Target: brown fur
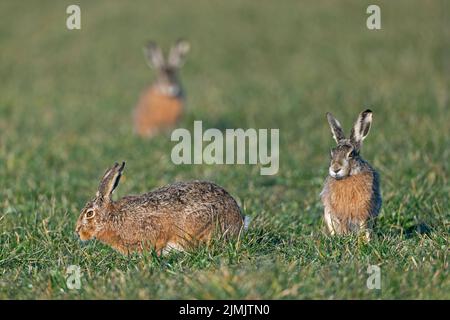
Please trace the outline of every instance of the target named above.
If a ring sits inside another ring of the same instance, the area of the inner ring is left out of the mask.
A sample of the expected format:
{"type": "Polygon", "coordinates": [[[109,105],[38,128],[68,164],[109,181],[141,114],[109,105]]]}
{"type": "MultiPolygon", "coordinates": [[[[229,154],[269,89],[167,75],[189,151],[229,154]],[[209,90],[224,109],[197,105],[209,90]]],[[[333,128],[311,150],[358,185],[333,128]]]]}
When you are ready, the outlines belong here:
{"type": "Polygon", "coordinates": [[[170,249],[183,250],[192,249],[203,243],[207,243],[215,236],[222,238],[237,237],[243,226],[243,218],[239,207],[231,195],[221,187],[209,182],[200,181],[182,182],[175,183],[138,196],[128,196],[114,202],[110,196],[117,184],[123,168],[116,165],[106,172],[100,184],[99,191],[94,199],[89,201],[81,213],[77,223],[76,230],[82,241],[96,238],[124,254],[136,251],[140,252],[153,249],[160,253],[170,249]],[[101,192],[103,186],[111,186],[101,192]]]}
{"type": "Polygon", "coordinates": [[[362,173],[339,180],[334,179],[330,177],[327,180],[327,192],[323,192],[322,199],[324,205],[328,207],[331,212],[335,213],[339,220],[344,221],[357,221],[366,220],[370,214],[370,204],[372,193],[371,187],[372,189],[373,175],[369,172],[362,173]]]}
{"type": "Polygon", "coordinates": [[[153,135],[159,131],[168,129],[176,125],[182,115],[184,102],[182,97],[176,96],[172,96],[164,94],[154,87],[150,87],[147,91],[143,93],[135,110],[134,116],[135,130],[140,136],[149,137],[153,135]]]}
{"type": "Polygon", "coordinates": [[[351,132],[350,138],[346,139],[344,133],[338,120],[328,113],[327,117],[333,136],[337,143],[336,147],[331,150],[331,157],[328,176],[321,194],[321,199],[324,206],[324,219],[330,234],[346,234],[355,231],[365,231],[369,239],[369,222],[379,214],[381,206],[381,198],[378,173],[360,156],[360,149],[363,141],[369,132],[372,120],[372,113],[369,109],[360,113],[351,132]]]}
{"type": "Polygon", "coordinates": [[[134,111],[134,129],[136,133],[142,137],[149,138],[160,132],[174,127],[181,118],[184,107],[184,94],[178,74],[180,69],[183,64],[184,58],[188,52],[190,47],[187,41],[179,39],[172,47],[166,59],[160,47],[153,42],[149,42],[145,49],[148,65],[156,70],[156,78],[151,86],[142,94],[134,111]]]}

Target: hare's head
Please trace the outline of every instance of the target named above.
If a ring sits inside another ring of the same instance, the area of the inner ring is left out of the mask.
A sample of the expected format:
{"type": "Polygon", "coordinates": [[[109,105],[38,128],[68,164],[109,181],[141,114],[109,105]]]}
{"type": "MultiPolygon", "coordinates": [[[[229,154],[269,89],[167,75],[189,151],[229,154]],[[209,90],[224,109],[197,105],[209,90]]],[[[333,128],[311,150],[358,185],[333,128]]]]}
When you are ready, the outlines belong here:
{"type": "Polygon", "coordinates": [[[327,118],[334,138],[337,144],[337,146],[331,149],[331,160],[329,168],[329,175],[336,179],[341,179],[353,174],[358,173],[359,165],[361,161],[360,155],[359,155],[362,142],[368,134],[372,123],[372,111],[368,109],[360,113],[351,131],[350,137],[349,139],[345,138],[344,132],[339,122],[331,113],[327,113],[327,118]]]}
{"type": "Polygon", "coordinates": [[[147,59],[148,65],[157,71],[157,75],[156,84],[159,90],[163,93],[172,96],[177,96],[181,95],[181,85],[178,76],[178,71],[184,63],[184,59],[190,48],[190,46],[188,42],[184,40],[178,40],[171,48],[166,60],[161,49],[155,42],[149,42],[145,48],[145,54],[147,59]]]}
{"type": "Polygon", "coordinates": [[[126,162],[122,162],[121,166],[117,163],[111,168],[106,171],[100,183],[95,197],[87,203],[81,212],[76,225],[76,232],[81,240],[85,241],[96,237],[104,228],[112,203],[112,195],[119,182],[123,170],[126,162]]]}

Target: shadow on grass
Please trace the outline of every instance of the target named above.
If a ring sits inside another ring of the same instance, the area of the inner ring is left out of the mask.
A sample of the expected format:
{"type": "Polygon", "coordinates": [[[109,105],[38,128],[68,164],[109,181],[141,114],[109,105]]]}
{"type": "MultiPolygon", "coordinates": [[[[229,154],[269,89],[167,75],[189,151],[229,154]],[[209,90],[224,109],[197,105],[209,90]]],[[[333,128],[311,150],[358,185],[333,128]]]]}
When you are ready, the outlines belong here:
{"type": "Polygon", "coordinates": [[[434,228],[430,224],[423,222],[412,224],[408,224],[407,226],[395,225],[396,226],[389,225],[375,226],[374,232],[378,237],[383,236],[396,236],[394,237],[402,236],[406,239],[411,239],[419,235],[430,235],[435,232],[434,228]]]}
{"type": "Polygon", "coordinates": [[[418,234],[421,235],[429,235],[434,232],[433,228],[429,225],[427,223],[421,222],[406,228],[403,231],[405,238],[412,238],[418,234]]]}

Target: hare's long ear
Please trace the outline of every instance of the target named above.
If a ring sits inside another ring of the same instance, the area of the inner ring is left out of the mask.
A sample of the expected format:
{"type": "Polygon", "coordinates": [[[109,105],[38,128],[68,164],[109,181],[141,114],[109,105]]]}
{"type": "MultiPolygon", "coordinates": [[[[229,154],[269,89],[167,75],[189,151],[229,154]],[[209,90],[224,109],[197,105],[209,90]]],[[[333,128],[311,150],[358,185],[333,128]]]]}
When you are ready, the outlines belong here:
{"type": "Polygon", "coordinates": [[[170,51],[168,58],[168,64],[173,67],[178,68],[179,68],[183,65],[185,58],[186,54],[188,53],[190,49],[190,45],[188,41],[181,39],[180,39],[173,45],[170,51]]]}
{"type": "Polygon", "coordinates": [[[371,125],[372,121],[372,111],[368,109],[360,113],[351,131],[350,140],[350,141],[357,150],[361,149],[362,142],[367,136],[370,130],[371,125]]]}
{"type": "Polygon", "coordinates": [[[341,142],[340,141],[345,139],[345,136],[342,128],[340,123],[339,122],[331,113],[327,113],[327,119],[333,135],[333,137],[336,142],[337,143],[341,142]]]}
{"type": "Polygon", "coordinates": [[[114,166],[106,171],[102,179],[98,188],[97,197],[99,197],[105,201],[111,201],[111,196],[114,191],[118,185],[123,170],[125,166],[125,162],[122,162],[122,164],[115,163],[114,166]]]}
{"type": "Polygon", "coordinates": [[[163,54],[161,49],[155,42],[151,41],[150,42],[149,41],[144,49],[144,52],[147,60],[147,64],[151,67],[158,69],[160,69],[165,66],[163,65],[165,64],[163,54]]]}

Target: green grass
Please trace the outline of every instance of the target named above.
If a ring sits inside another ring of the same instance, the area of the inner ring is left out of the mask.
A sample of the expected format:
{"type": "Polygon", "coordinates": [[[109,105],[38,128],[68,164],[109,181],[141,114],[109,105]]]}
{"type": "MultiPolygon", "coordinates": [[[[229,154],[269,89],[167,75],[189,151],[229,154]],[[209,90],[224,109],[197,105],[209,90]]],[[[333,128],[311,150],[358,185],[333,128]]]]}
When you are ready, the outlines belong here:
{"type": "Polygon", "coordinates": [[[284,298],[450,299],[448,248],[449,244],[450,83],[449,6],[445,1],[378,1],[382,11],[382,31],[370,31],[365,27],[366,9],[371,1],[320,1],[304,3],[297,1],[208,1],[132,1],[78,1],[82,10],[82,31],[67,31],[65,9],[73,1],[7,1],[0,3],[0,178],[0,299],[164,298],[284,298]],[[125,175],[117,192],[118,196],[141,193],[176,180],[205,179],[217,182],[238,198],[246,215],[253,217],[250,229],[238,242],[220,243],[185,254],[174,254],[160,258],[151,255],[124,257],[97,241],[82,247],[73,234],[80,208],[94,195],[101,174],[113,161],[127,160],[125,175]],[[132,135],[131,111],[142,89],[152,80],[153,72],[146,67],[141,48],[148,39],[154,39],[167,48],[180,35],[190,40],[192,49],[181,75],[188,97],[189,108],[181,126],[191,128],[194,120],[203,120],[203,128],[280,128],[280,170],[276,176],[259,176],[259,167],[244,165],[210,166],[174,166],[169,158],[173,144],[166,135],[145,142],[132,135]],[[359,111],[367,106],[374,111],[374,125],[361,153],[380,171],[384,202],[373,240],[367,244],[354,237],[328,237],[323,230],[319,195],[327,170],[329,149],[333,144],[324,113],[331,110],[348,130],[359,111]],[[68,290],[65,283],[66,267],[79,264],[83,273],[81,290],[68,290]],[[382,290],[369,290],[366,286],[368,265],[381,265],[382,290]]]}

